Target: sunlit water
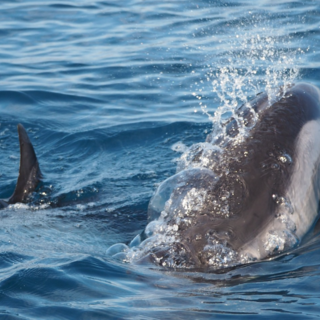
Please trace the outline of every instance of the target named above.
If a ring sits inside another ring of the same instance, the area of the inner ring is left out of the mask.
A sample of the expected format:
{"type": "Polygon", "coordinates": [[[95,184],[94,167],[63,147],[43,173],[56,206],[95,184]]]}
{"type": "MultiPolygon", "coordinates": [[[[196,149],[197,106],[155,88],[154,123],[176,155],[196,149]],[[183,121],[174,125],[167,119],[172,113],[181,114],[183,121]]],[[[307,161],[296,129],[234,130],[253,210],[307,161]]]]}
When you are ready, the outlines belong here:
{"type": "Polygon", "coordinates": [[[148,224],[147,214],[148,204],[159,183],[189,165],[187,148],[195,144],[204,148],[207,135],[223,135],[220,124],[232,115],[236,107],[248,101],[261,91],[268,91],[271,101],[276,98],[278,86],[302,80],[320,86],[319,75],[320,6],[318,1],[161,1],[36,1],[2,1],[0,9],[0,145],[1,151],[0,198],[10,197],[14,189],[19,168],[19,150],[16,125],[21,122],[26,128],[35,147],[44,177],[43,183],[30,204],[17,204],[1,211],[0,244],[0,315],[5,319],[145,319],[266,318],[312,319],[320,315],[320,238],[311,236],[298,248],[273,260],[207,273],[200,271],[178,271],[111,258],[106,251],[115,243],[129,244],[148,224]]]}

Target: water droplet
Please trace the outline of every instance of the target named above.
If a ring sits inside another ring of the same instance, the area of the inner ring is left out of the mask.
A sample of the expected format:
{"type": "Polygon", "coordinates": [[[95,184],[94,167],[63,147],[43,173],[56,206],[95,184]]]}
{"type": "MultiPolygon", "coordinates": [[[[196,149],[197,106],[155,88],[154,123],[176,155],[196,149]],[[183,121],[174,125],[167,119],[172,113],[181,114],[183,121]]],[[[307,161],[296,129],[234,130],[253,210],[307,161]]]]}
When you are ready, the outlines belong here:
{"type": "Polygon", "coordinates": [[[110,256],[114,256],[115,254],[128,251],[128,246],[124,245],[126,244],[120,243],[116,243],[118,244],[115,244],[110,247],[106,250],[106,255],[110,256]]]}
{"type": "Polygon", "coordinates": [[[287,162],[287,158],[284,156],[282,155],[278,157],[278,160],[282,162],[282,163],[286,163],[287,162]]]}
{"type": "Polygon", "coordinates": [[[283,197],[284,201],[281,202],[281,212],[288,214],[293,214],[294,210],[292,205],[289,200],[288,200],[284,198],[283,197]]]}
{"type": "Polygon", "coordinates": [[[278,158],[278,160],[282,162],[283,163],[290,164],[292,163],[292,159],[290,155],[285,153],[281,155],[278,158]]]}
{"type": "Polygon", "coordinates": [[[206,239],[209,239],[214,236],[214,231],[212,230],[211,230],[207,231],[207,233],[205,235],[206,239]]]}
{"type": "Polygon", "coordinates": [[[139,233],[130,243],[129,246],[130,248],[139,246],[141,242],[141,237],[139,233]]]}
{"type": "Polygon", "coordinates": [[[230,194],[230,192],[226,191],[224,191],[223,194],[222,194],[220,199],[223,201],[227,200],[229,198],[230,194]]]}
{"type": "Polygon", "coordinates": [[[272,198],[277,204],[282,204],[286,203],[286,199],[283,197],[281,197],[275,194],[274,195],[273,193],[272,198]]]}

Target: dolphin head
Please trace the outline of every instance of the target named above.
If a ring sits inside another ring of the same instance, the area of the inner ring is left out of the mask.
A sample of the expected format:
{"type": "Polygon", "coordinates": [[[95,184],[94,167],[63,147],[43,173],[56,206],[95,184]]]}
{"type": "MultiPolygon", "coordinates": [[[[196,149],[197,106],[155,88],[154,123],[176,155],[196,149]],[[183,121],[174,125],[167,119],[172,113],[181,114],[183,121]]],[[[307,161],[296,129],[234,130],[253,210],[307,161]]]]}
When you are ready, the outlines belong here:
{"type": "Polygon", "coordinates": [[[151,201],[149,207],[149,217],[157,221],[147,226],[146,233],[148,237],[144,251],[152,261],[160,265],[178,268],[210,267],[219,268],[254,261],[282,252],[297,245],[318,217],[316,207],[319,200],[319,179],[320,148],[311,148],[320,133],[320,90],[312,85],[303,83],[289,86],[286,91],[282,89],[280,98],[270,106],[267,93],[260,94],[249,103],[238,108],[232,118],[225,123],[225,138],[215,139],[208,137],[207,144],[211,144],[211,150],[219,150],[218,155],[203,148],[194,152],[186,168],[161,184],[151,201]],[[239,124],[247,128],[245,136],[240,134],[239,124]],[[207,161],[198,162],[206,154],[207,161]],[[301,172],[306,172],[308,176],[304,177],[301,172]]]}

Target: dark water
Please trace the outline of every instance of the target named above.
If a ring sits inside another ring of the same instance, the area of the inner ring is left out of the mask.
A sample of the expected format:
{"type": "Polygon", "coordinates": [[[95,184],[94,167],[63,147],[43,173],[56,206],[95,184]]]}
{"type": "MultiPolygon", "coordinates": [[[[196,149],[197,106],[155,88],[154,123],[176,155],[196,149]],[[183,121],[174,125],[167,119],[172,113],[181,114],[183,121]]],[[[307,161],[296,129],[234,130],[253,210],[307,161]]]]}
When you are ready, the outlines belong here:
{"type": "Polygon", "coordinates": [[[45,179],[30,204],[17,204],[1,211],[0,244],[0,318],[7,319],[200,319],[220,318],[311,319],[320,317],[320,238],[315,236],[293,252],[276,259],[214,273],[192,272],[177,272],[115,261],[107,257],[106,249],[116,242],[128,243],[147,225],[147,206],[157,184],[175,172],[180,147],[203,141],[212,127],[212,116],[219,106],[233,107],[260,92],[283,83],[304,80],[320,86],[320,1],[301,1],[273,0],[190,1],[182,0],[60,1],[17,0],[0,2],[0,161],[0,198],[9,197],[14,189],[19,167],[19,151],[16,125],[21,122],[26,128],[34,144],[45,179]]]}

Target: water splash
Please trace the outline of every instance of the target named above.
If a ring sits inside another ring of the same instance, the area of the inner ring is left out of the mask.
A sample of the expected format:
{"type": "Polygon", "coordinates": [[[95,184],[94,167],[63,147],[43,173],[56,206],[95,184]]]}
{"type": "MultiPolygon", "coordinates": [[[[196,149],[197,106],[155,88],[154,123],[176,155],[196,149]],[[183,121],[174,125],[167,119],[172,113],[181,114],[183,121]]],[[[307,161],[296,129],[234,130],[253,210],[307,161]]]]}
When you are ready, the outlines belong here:
{"type": "MultiPolygon", "coordinates": [[[[156,264],[167,267],[180,268],[192,268],[195,264],[183,243],[190,240],[181,238],[182,231],[197,224],[193,217],[199,215],[205,207],[213,214],[227,218],[233,213],[229,206],[231,198],[235,198],[235,189],[240,190],[241,182],[234,177],[229,177],[229,184],[235,188],[228,190],[221,187],[215,198],[209,197],[208,188],[214,186],[203,186],[199,179],[217,182],[220,177],[213,174],[218,163],[222,172],[223,152],[225,145],[234,146],[243,141],[260,116],[254,111],[249,102],[253,97],[261,92],[266,92],[266,100],[269,106],[286,95],[286,90],[299,78],[299,70],[297,62],[304,51],[291,45],[292,37],[284,37],[281,30],[277,30],[270,25],[268,21],[250,12],[247,19],[234,27],[236,33],[225,38],[225,43],[221,43],[217,49],[220,59],[215,58],[213,63],[206,62],[203,78],[197,81],[193,95],[198,101],[199,106],[213,124],[213,129],[206,142],[194,144],[188,149],[179,143],[172,146],[173,151],[183,152],[178,163],[177,174],[161,184],[150,202],[149,209],[149,218],[156,219],[148,224],[145,230],[146,239],[142,243],[140,238],[135,240],[126,248],[116,247],[120,252],[115,255],[123,254],[124,248],[126,253],[126,261],[138,261],[148,254],[156,264]],[[209,84],[211,93],[220,106],[213,112],[204,101],[205,93],[205,84],[209,84]],[[202,179],[204,175],[210,175],[210,179],[202,179]],[[191,180],[196,181],[195,185],[188,185],[191,180]]],[[[218,235],[213,231],[211,235],[195,233],[193,241],[200,241],[203,245],[197,255],[201,263],[216,269],[254,261],[255,258],[244,252],[236,252],[228,244],[228,235],[218,235]]],[[[273,199],[279,207],[276,228],[269,230],[264,237],[264,249],[270,255],[283,251],[295,245],[298,241],[295,235],[295,224],[291,221],[292,207],[287,200],[275,194],[273,199]]],[[[291,165],[292,161],[290,154],[283,152],[274,159],[277,166],[291,165]]],[[[245,149],[242,157],[250,156],[245,149]]],[[[223,172],[227,177],[229,172],[223,172]]]]}
{"type": "Polygon", "coordinates": [[[287,87],[299,78],[299,60],[310,48],[303,49],[294,44],[294,36],[285,34],[278,25],[273,27],[267,14],[255,13],[249,11],[248,16],[239,22],[229,26],[223,41],[219,40],[217,47],[217,54],[220,58],[208,56],[208,60],[204,69],[205,76],[197,83],[204,83],[203,79],[209,84],[210,96],[219,103],[219,107],[214,111],[202,99],[208,91],[207,87],[198,85],[192,95],[198,99],[200,109],[206,114],[215,127],[223,122],[231,116],[235,116],[235,110],[260,92],[267,92],[270,104],[274,103],[284,95],[287,87]]]}

